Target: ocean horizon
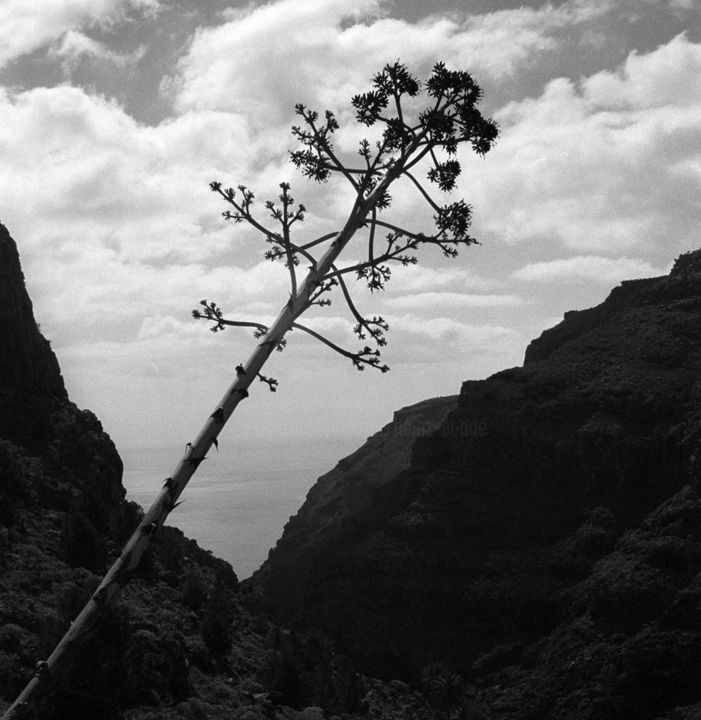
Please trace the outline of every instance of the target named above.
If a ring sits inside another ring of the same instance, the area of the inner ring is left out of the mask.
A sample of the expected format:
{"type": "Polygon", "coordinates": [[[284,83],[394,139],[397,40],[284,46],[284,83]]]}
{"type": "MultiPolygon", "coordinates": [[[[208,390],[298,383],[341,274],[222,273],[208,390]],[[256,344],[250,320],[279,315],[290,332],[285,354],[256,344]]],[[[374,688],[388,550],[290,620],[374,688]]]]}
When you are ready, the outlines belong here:
{"type": "MultiPolygon", "coordinates": [[[[202,547],[229,562],[240,579],[248,578],[265,560],[279,538],[288,519],[297,512],[317,478],[334,468],[338,461],[358,448],[364,440],[355,437],[297,438],[227,442],[220,452],[212,451],[190,481],[180,498],[182,502],[169,516],[166,523],[179,528],[202,547]]],[[[147,509],[157,496],[164,481],[172,472],[184,453],[184,447],[120,448],[120,454],[124,463],[123,483],[127,491],[127,499],[136,502],[147,509]]]]}

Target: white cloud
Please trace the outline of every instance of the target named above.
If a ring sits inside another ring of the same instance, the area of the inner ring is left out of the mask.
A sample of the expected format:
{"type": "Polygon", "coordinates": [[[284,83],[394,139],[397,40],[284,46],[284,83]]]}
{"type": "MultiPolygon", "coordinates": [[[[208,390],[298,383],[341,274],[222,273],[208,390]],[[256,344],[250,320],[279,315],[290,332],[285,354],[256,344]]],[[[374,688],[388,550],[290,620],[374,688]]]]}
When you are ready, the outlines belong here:
{"type": "Polygon", "coordinates": [[[249,131],[237,117],[215,112],[188,113],[154,128],[138,124],[114,103],[70,86],[41,88],[14,95],[0,91],[0,164],[9,170],[0,174],[3,221],[18,240],[34,303],[44,328],[59,348],[83,340],[111,337],[123,342],[137,334],[142,318],[171,315],[189,321],[190,310],[204,297],[217,302],[234,317],[252,303],[271,300],[283,304],[288,281],[284,266],[261,260],[265,245],[240,226],[226,223],[220,216],[225,204],[208,189],[208,181],[232,172],[264,179],[266,173],[253,169],[254,156],[239,144],[249,131]]]}
{"type": "Polygon", "coordinates": [[[223,205],[208,190],[208,183],[216,177],[245,170],[252,157],[246,153],[247,128],[235,117],[211,112],[183,116],[154,128],[141,126],[115,104],[72,87],[64,86],[50,89],[40,88],[15,95],[0,91],[0,161],[11,170],[0,177],[7,221],[30,237],[69,235],[74,242],[81,236],[83,243],[100,239],[118,246],[119,253],[130,259],[199,258],[224,249],[233,233],[217,217],[223,205]],[[36,212],[36,198],[41,196],[41,212],[36,212]],[[204,234],[214,241],[209,244],[200,242],[204,234]]]}
{"type": "Polygon", "coordinates": [[[61,37],[66,32],[95,23],[104,25],[120,21],[131,8],[147,12],[156,12],[159,6],[159,0],[42,0],[38,3],[34,0],[4,0],[0,5],[0,68],[11,61],[61,37]]]}
{"type": "MultiPolygon", "coordinates": [[[[389,345],[383,351],[383,360],[387,362],[395,373],[409,370],[412,383],[414,372],[408,369],[424,365],[429,367],[437,378],[447,371],[449,375],[465,378],[489,374],[506,363],[514,362],[522,356],[524,341],[519,331],[496,322],[479,324],[465,322],[436,313],[435,317],[427,318],[409,313],[397,316],[391,315],[386,316],[390,326],[389,345]]],[[[454,386],[449,391],[454,392],[458,387],[454,386]]]]}
{"type": "Polygon", "coordinates": [[[396,295],[402,293],[420,292],[442,288],[449,285],[460,286],[472,290],[484,290],[493,288],[500,283],[494,280],[482,277],[464,268],[456,267],[432,267],[420,264],[399,267],[392,269],[392,278],[387,287],[389,295],[396,295]]]}
{"type": "Polygon", "coordinates": [[[201,29],[196,35],[188,53],[182,61],[177,106],[180,110],[207,108],[232,111],[258,118],[265,117],[267,124],[277,119],[287,122],[295,102],[304,102],[312,89],[345,84],[358,73],[357,67],[338,68],[336,44],[342,21],[359,13],[378,13],[379,0],[363,0],[352,7],[340,0],[312,0],[302,3],[284,0],[255,8],[246,14],[240,13],[227,23],[213,28],[201,29]],[[341,69],[341,73],[332,77],[333,71],[341,69]]]}
{"type": "Polygon", "coordinates": [[[72,30],[65,33],[57,44],[52,46],[49,50],[49,57],[60,61],[64,73],[68,75],[77,68],[83,59],[89,59],[107,62],[122,68],[136,64],[144,56],[146,49],[143,45],[131,53],[123,54],[112,51],[103,44],[92,39],[78,31],[72,30]]]}
{"type": "Polygon", "coordinates": [[[670,0],[670,7],[676,11],[689,11],[694,9],[695,4],[695,0],[670,0]]]}
{"type": "Polygon", "coordinates": [[[519,305],[523,303],[522,299],[512,295],[472,294],[448,292],[426,292],[399,297],[390,298],[385,301],[386,306],[395,309],[402,309],[423,310],[434,314],[436,307],[472,308],[483,307],[499,307],[519,305]]]}
{"type": "MultiPolygon", "coordinates": [[[[688,243],[697,180],[694,159],[689,167],[670,164],[662,140],[686,146],[683,136],[696,128],[698,115],[690,104],[686,111],[675,105],[612,108],[603,102],[616,81],[630,88],[655,67],[661,83],[671,67],[677,67],[674,84],[692,98],[697,78],[696,47],[682,36],[654,54],[631,56],[621,71],[604,82],[592,77],[579,84],[563,79],[553,80],[541,97],[510,104],[499,113],[504,135],[485,161],[466,158],[464,194],[476,207],[475,236],[509,241],[557,241],[571,248],[623,253],[670,230],[664,205],[670,198],[681,208],[675,225],[680,244],[688,243]],[[602,89],[595,98],[597,81],[602,89]]],[[[289,123],[292,105],[299,100],[317,108],[341,108],[338,144],[348,151],[354,147],[343,127],[349,118],[348,97],[367,86],[368,78],[385,62],[399,57],[424,77],[436,57],[436,47],[449,64],[473,69],[494,78],[527,71],[530,61],[540,53],[563,45],[569,29],[593,27],[617,7],[611,0],[573,2],[470,16],[433,16],[414,24],[384,15],[381,0],[364,0],[351,6],[365,21],[350,20],[349,4],[333,0],[318,0],[303,4],[286,0],[230,13],[226,24],[200,30],[180,65],[180,74],[174,81],[176,108],[195,116],[206,109],[235,116],[250,129],[248,141],[279,170],[283,151],[293,143],[281,128],[289,123]]],[[[345,206],[343,191],[325,191],[325,201],[315,204],[320,189],[305,187],[305,204],[327,208],[327,220],[345,206]]],[[[397,196],[394,211],[414,222],[417,204],[407,192],[397,196]]]]}
{"type": "Polygon", "coordinates": [[[338,107],[364,86],[380,67],[399,58],[423,78],[439,57],[450,65],[469,68],[477,74],[497,78],[514,74],[533,55],[550,49],[562,42],[554,36],[565,28],[592,21],[609,11],[609,2],[569,2],[558,8],[548,4],[539,9],[523,8],[474,16],[431,16],[415,23],[384,16],[385,0],[359,0],[351,5],[341,0],[312,0],[302,3],[291,0],[280,1],[229,13],[229,21],[217,27],[200,29],[180,64],[180,76],[169,83],[178,109],[223,109],[275,121],[286,121],[295,103],[300,102],[316,107],[338,107]]]}
{"type": "Polygon", "coordinates": [[[579,86],[563,78],[551,81],[541,97],[510,103],[496,115],[503,128],[502,138],[484,163],[470,163],[471,176],[462,187],[477,209],[475,234],[485,233],[512,243],[529,241],[556,242],[573,249],[624,253],[635,247],[648,253],[660,248],[660,239],[676,250],[694,247],[698,240],[698,198],[701,194],[701,47],[680,36],[647,55],[631,55],[618,73],[601,73],[581,82],[579,86]]]}
{"type": "MultiPolygon", "coordinates": [[[[223,202],[208,190],[209,180],[249,184],[261,200],[278,193],[277,182],[288,179],[310,212],[303,227],[311,238],[337,226],[348,194],[331,184],[320,187],[301,181],[286,161],[293,104],[301,100],[321,109],[345,107],[384,63],[400,58],[423,78],[438,57],[492,83],[527,76],[535,61],[561,51],[570,28],[592,24],[617,3],[581,1],[474,16],[434,16],[415,24],[387,16],[385,1],[287,0],[227,12],[224,24],[199,30],[170,85],[178,114],[152,128],[135,121],[116,103],[69,85],[0,94],[0,196],[4,221],[17,239],[38,317],[64,358],[73,383],[107,383],[113,407],[124,408],[125,385],[140,409],[122,427],[153,425],[145,405],[168,407],[169,418],[190,405],[176,396],[182,378],[226,376],[251,348],[250,331],[230,331],[216,340],[188,312],[204,296],[220,304],[227,316],[269,321],[287,297],[287,276],[283,266],[260,261],[261,244],[246,227],[222,222],[223,202]],[[150,386],[146,378],[173,378],[169,386],[150,386]]],[[[551,282],[560,277],[598,283],[653,272],[696,234],[701,183],[701,102],[698,79],[700,46],[682,35],[652,53],[633,55],[615,72],[601,73],[581,81],[555,80],[538,96],[508,105],[499,114],[504,137],[487,159],[465,159],[464,195],[476,208],[475,236],[486,241],[484,250],[452,263],[394,269],[386,295],[359,298],[368,315],[389,308],[390,340],[386,360],[397,369],[394,389],[412,385],[412,393],[433,394],[435,377],[444,376],[443,392],[453,392],[465,374],[492,370],[522,353],[525,338],[513,328],[538,322],[538,308],[523,322],[505,279],[518,263],[533,262],[512,275],[515,280],[551,282]],[[499,267],[503,249],[498,239],[531,241],[534,249],[499,267]],[[423,383],[399,373],[416,363],[425,363],[423,383]],[[579,257],[556,261],[563,245],[577,249],[579,257]],[[481,325],[462,322],[479,305],[481,325]]],[[[136,56],[118,55],[88,37],[91,24],[117,22],[129,8],[158,8],[145,0],[48,0],[30,3],[0,2],[0,64],[52,42],[51,57],[69,70],[83,58],[120,64],[136,61],[136,56]]],[[[352,347],[352,320],[321,312],[303,321],[352,347]]],[[[295,333],[283,359],[304,359],[289,372],[318,372],[311,339],[295,333]]],[[[419,224],[416,197],[398,189],[392,210],[413,227],[419,224]]],[[[342,314],[343,300],[337,295],[331,310],[342,314]]],[[[300,406],[307,390],[291,388],[300,406]]],[[[328,386],[352,386],[343,375],[328,386]]],[[[353,148],[341,132],[339,145],[353,148]]]]}
{"type": "MultiPolygon", "coordinates": [[[[350,316],[344,317],[333,315],[318,314],[313,316],[306,316],[299,321],[302,325],[343,346],[348,345],[352,348],[358,342],[352,331],[354,323],[350,316]]],[[[308,333],[299,330],[293,332],[292,337],[295,343],[304,338],[316,345],[319,341],[311,337],[308,333]]]]}
{"type": "Polygon", "coordinates": [[[686,107],[697,107],[701,101],[701,47],[689,41],[686,34],[680,34],[653,52],[643,55],[632,52],[617,72],[604,71],[584,80],[582,84],[582,95],[590,106],[599,110],[647,110],[669,106],[679,109],[686,107]]]}
{"type": "Polygon", "coordinates": [[[539,54],[558,48],[567,42],[567,36],[562,36],[563,31],[569,32],[581,26],[587,26],[609,13],[615,0],[572,0],[557,7],[545,2],[539,9],[523,6],[517,9],[503,10],[470,17],[461,27],[454,39],[459,50],[455,59],[463,66],[473,68],[494,78],[499,78],[512,75],[529,63],[539,54]]]}
{"type": "Polygon", "coordinates": [[[627,279],[633,279],[658,276],[668,271],[654,268],[650,263],[637,259],[624,257],[614,258],[591,255],[531,263],[512,273],[511,277],[517,280],[529,282],[550,283],[592,282],[607,285],[615,284],[627,279]]]}

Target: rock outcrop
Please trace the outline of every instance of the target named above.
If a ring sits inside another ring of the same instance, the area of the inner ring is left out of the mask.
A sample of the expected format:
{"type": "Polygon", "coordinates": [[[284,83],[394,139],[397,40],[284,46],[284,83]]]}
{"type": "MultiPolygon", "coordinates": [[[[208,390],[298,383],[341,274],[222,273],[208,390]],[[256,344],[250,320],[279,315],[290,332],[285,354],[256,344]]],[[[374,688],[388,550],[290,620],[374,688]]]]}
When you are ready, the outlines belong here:
{"type": "Polygon", "coordinates": [[[476,717],[556,719],[701,717],[701,615],[701,498],[701,250],[680,257],[669,276],[622,283],[599,307],[567,314],[562,322],[529,345],[523,366],[463,384],[458,403],[434,432],[406,441],[412,452],[407,468],[395,456],[408,451],[388,448],[381,441],[400,435],[398,419],[318,481],[253,580],[286,621],[327,630],[365,672],[416,680],[425,666],[440,660],[467,678],[476,717]]]}
{"type": "Polygon", "coordinates": [[[265,585],[267,594],[278,604],[286,608],[305,604],[307,590],[316,585],[318,573],[328,556],[328,544],[349,530],[348,523],[354,523],[364,514],[378,492],[410,466],[412,449],[415,440],[435,432],[448,414],[458,406],[458,395],[430,399],[395,412],[392,421],[375,434],[359,449],[339,462],[335,468],[318,479],[308,494],[306,502],[296,516],[286,525],[283,537],[270,554],[270,558],[255,575],[255,586],[265,585]]]}
{"type": "Polygon", "coordinates": [[[26,291],[16,246],[4,225],[0,224],[0,379],[0,437],[36,444],[44,440],[49,426],[48,417],[53,407],[68,399],[58,364],[48,342],[40,333],[33,316],[32,304],[26,291]]]}

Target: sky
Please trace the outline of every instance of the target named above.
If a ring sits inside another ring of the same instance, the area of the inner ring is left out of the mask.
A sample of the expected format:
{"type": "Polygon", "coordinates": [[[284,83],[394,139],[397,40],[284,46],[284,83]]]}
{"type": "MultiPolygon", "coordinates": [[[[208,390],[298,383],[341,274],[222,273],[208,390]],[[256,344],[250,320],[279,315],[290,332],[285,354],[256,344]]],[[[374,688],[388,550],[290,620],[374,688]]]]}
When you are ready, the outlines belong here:
{"type": "MultiPolygon", "coordinates": [[[[426,251],[416,267],[397,269],[383,294],[355,288],[356,302],[365,314],[382,314],[391,326],[384,356],[391,372],[356,371],[348,360],[294,332],[284,353],[272,355],[266,373],[280,380],[277,394],[257,383],[222,435],[253,440],[345,436],[360,442],[390,420],[394,410],[429,397],[459,393],[461,382],[521,364],[528,341],[561,320],[564,311],[597,305],[623,279],[665,274],[678,254],[701,247],[701,4],[696,0],[569,0],[552,3],[474,0],[329,0],[229,2],[222,0],[3,0],[0,4],[0,219],[16,239],[38,323],[57,354],[72,400],[96,413],[120,449],[183,444],[195,435],[256,343],[248,329],[213,334],[190,314],[202,297],[218,302],[228,317],[270,322],[287,298],[286,268],[263,260],[265,243],[243,227],[225,222],[222,201],[207,188],[211,180],[251,187],[263,204],[285,180],[308,211],[299,242],[336,229],[343,220],[348,198],[340,184],[317,185],[305,179],[288,163],[295,102],[337,113],[345,139],[357,132],[349,101],[384,64],[400,59],[418,78],[426,78],[436,61],[470,72],[484,90],[483,112],[498,121],[502,133],[493,151],[481,158],[462,152],[463,174],[449,201],[463,197],[474,207],[473,235],[481,242],[452,261],[426,251]]],[[[339,297],[330,307],[316,308],[306,322],[353,349],[352,322],[339,297]]],[[[408,187],[396,198],[396,218],[416,229],[430,225],[430,213],[408,187]]],[[[363,252],[351,245],[346,250],[349,263],[363,252]]]]}

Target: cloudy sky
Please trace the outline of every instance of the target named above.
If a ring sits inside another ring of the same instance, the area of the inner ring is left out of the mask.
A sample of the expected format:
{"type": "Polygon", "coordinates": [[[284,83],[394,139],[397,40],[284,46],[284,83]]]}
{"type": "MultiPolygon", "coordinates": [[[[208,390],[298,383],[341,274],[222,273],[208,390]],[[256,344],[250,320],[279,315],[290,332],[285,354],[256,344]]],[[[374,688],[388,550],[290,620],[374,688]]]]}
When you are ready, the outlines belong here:
{"type": "MultiPolygon", "coordinates": [[[[287,298],[286,269],[262,260],[263,242],[221,218],[222,203],[207,187],[211,180],[250,186],[261,200],[274,195],[279,181],[290,181],[295,197],[307,206],[310,237],[335,229],[343,219],[345,196],[336,185],[316,186],[301,178],[287,162],[294,103],[336,111],[342,123],[353,125],[348,102],[385,63],[400,59],[422,78],[437,60],[471,72],[485,91],[483,107],[502,127],[498,146],[483,159],[465,156],[459,192],[475,207],[473,234],[482,242],[451,262],[429,252],[418,267],[396,272],[384,296],[372,296],[358,287],[357,301],[364,313],[382,313],[390,322],[389,373],[357,372],[346,360],[294,332],[286,352],[272,356],[268,371],[281,382],[276,395],[258,384],[225,432],[253,438],[337,434],[363,439],[390,419],[392,410],[427,397],[458,392],[461,382],[521,363],[528,340],[561,319],[563,311],[596,305],[621,279],[663,274],[678,254],[701,246],[701,6],[697,0],[571,0],[549,3],[508,0],[275,0],[267,3],[206,0],[3,0],[0,4],[0,217],[17,241],[38,321],[59,357],[72,399],[96,412],[120,448],[187,441],[196,432],[255,343],[248,330],[211,334],[189,311],[204,297],[217,301],[231,317],[270,320],[287,298]]],[[[350,320],[340,302],[317,310],[309,323],[353,347],[350,320]]],[[[415,196],[397,201],[402,219],[419,229],[428,217],[415,196]]]]}

